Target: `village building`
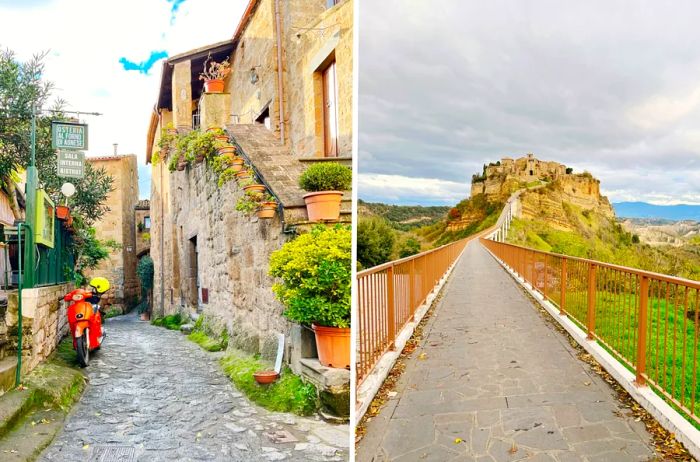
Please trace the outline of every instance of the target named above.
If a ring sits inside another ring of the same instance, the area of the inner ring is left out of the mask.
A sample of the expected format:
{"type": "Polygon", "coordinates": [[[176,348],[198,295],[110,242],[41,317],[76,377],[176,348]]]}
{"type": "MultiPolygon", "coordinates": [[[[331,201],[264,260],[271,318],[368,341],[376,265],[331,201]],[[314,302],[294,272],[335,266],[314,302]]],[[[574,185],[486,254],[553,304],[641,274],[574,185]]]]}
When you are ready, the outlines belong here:
{"type": "Polygon", "coordinates": [[[105,310],[116,309],[126,312],[136,304],[138,296],[138,280],[136,274],[137,256],[136,239],[135,210],[139,197],[138,184],[137,159],[134,154],[93,157],[85,159],[96,169],[102,168],[113,178],[112,189],[105,202],[109,209],[94,225],[97,238],[102,241],[113,241],[120,246],[111,250],[109,257],[101,262],[96,268],[89,271],[88,277],[103,276],[110,281],[111,289],[103,297],[101,302],[105,310]]]}
{"type": "MultiPolygon", "coordinates": [[[[298,180],[302,172],[313,162],[337,161],[351,167],[352,133],[353,4],[351,0],[336,1],[318,0],[308,1],[251,0],[231,39],[170,57],[163,65],[160,89],[148,131],[147,162],[152,164],[152,184],[150,204],[150,254],[154,261],[153,317],[176,313],[203,317],[228,332],[229,346],[273,359],[280,338],[284,340],[285,359],[294,372],[318,385],[328,413],[346,417],[349,413],[349,370],[325,368],[317,361],[312,332],[288,321],[282,314],[284,307],[275,299],[268,270],[270,254],[299,233],[311,228],[298,180]],[[198,128],[223,127],[271,193],[279,200],[276,218],[265,220],[236,211],[235,205],[243,193],[233,181],[220,186],[206,162],[194,164],[181,171],[170,172],[157,147],[162,131],[170,126],[182,133],[198,128]],[[232,66],[223,93],[205,93],[198,77],[208,59],[220,62],[228,57],[232,66]]],[[[351,195],[344,193],[340,221],[350,223],[351,195]]]]}
{"type": "Polygon", "coordinates": [[[136,233],[135,243],[136,241],[136,252],[137,260],[140,260],[144,256],[148,255],[150,251],[150,230],[151,226],[150,207],[150,201],[147,199],[137,201],[134,211],[134,217],[136,233]]]}

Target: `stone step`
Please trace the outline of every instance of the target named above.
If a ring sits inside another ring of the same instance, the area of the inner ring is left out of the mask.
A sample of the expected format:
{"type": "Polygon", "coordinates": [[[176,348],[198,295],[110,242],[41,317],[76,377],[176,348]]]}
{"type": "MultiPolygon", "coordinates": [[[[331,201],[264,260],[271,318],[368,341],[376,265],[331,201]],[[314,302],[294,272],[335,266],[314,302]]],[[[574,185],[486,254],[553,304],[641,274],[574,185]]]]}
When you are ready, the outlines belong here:
{"type": "Polygon", "coordinates": [[[16,356],[9,356],[0,360],[0,392],[5,392],[13,388],[15,384],[15,376],[16,372],[17,360],[16,356]]]}
{"type": "Polygon", "coordinates": [[[9,462],[14,461],[22,462],[36,459],[39,455],[51,442],[57,433],[62,427],[65,417],[65,413],[55,409],[37,409],[26,415],[0,442],[0,460],[9,462]]]}

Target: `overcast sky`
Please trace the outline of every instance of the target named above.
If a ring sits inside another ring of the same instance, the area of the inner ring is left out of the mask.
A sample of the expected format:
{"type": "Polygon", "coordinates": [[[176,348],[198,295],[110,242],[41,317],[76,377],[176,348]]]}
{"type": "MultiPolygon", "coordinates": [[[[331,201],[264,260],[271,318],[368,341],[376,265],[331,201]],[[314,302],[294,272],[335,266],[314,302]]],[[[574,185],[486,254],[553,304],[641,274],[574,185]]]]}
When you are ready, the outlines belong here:
{"type": "Polygon", "coordinates": [[[68,109],[104,113],[102,117],[88,117],[90,148],[87,156],[108,155],[113,152],[113,143],[119,143],[119,154],[137,154],[139,163],[140,197],[150,197],[150,167],[145,166],[146,135],[151,113],[157,97],[162,60],[169,56],[231,38],[248,0],[123,0],[119,1],[93,0],[0,0],[0,47],[13,49],[23,60],[40,51],[51,50],[47,58],[46,78],[54,82],[57,88],[54,95],[69,101],[68,109]]]}
{"type": "Polygon", "coordinates": [[[700,203],[700,2],[692,1],[659,2],[655,1],[490,1],[444,0],[438,3],[415,0],[387,0],[361,3],[359,99],[359,198],[403,204],[453,204],[468,195],[471,175],[480,170],[483,163],[532,152],[541,159],[559,161],[579,171],[587,169],[602,181],[602,190],[613,202],[639,200],[657,203],[700,203]]]}

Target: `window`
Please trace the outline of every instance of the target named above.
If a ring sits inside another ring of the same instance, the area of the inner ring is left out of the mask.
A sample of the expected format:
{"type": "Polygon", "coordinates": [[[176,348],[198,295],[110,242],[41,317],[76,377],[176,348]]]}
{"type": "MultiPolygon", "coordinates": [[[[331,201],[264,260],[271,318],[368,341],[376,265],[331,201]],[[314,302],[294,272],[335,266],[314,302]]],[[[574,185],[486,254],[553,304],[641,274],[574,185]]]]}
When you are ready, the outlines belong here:
{"type": "Polygon", "coordinates": [[[533,170],[530,170],[529,172],[530,176],[533,176],[534,174],[533,170]]]}
{"type": "Polygon", "coordinates": [[[326,4],[328,9],[329,9],[341,2],[343,0],[326,0],[326,4]]]}
{"type": "Polygon", "coordinates": [[[324,139],[324,155],[327,157],[338,157],[338,118],[337,95],[336,63],[334,59],[322,72],[323,98],[323,113],[324,121],[323,125],[324,139]]]}
{"type": "Polygon", "coordinates": [[[150,229],[151,225],[151,221],[150,216],[145,216],[144,219],[143,223],[145,229],[150,229]]]}

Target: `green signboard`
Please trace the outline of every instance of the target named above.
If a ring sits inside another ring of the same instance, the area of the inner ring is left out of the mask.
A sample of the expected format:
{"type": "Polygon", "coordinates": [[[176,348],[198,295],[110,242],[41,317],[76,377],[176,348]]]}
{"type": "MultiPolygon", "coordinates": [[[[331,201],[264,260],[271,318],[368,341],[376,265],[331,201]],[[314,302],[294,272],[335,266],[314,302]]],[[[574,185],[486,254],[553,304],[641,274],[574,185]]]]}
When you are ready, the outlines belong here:
{"type": "Polygon", "coordinates": [[[85,162],[85,153],[81,151],[71,151],[59,150],[58,152],[57,173],[59,177],[68,178],[84,178],[85,162]]]}
{"type": "Polygon", "coordinates": [[[83,124],[70,122],[62,122],[52,121],[52,148],[57,149],[88,150],[88,128],[87,124],[83,124]]]}

